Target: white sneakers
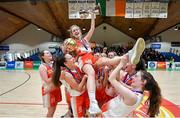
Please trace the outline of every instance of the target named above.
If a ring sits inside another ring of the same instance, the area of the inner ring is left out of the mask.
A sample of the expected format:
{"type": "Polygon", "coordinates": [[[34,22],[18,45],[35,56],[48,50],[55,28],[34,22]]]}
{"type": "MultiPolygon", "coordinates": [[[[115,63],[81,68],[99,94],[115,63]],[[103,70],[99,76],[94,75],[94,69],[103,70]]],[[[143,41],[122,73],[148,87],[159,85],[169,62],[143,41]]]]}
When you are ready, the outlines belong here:
{"type": "Polygon", "coordinates": [[[88,110],[90,116],[91,115],[97,115],[101,113],[101,110],[98,105],[97,101],[94,101],[90,103],[90,106],[88,110]]]}
{"type": "Polygon", "coordinates": [[[137,39],[136,43],[132,49],[128,52],[129,58],[129,59],[131,63],[136,65],[139,61],[142,54],[145,48],[145,42],[143,38],[138,38],[138,41],[137,39]]]}

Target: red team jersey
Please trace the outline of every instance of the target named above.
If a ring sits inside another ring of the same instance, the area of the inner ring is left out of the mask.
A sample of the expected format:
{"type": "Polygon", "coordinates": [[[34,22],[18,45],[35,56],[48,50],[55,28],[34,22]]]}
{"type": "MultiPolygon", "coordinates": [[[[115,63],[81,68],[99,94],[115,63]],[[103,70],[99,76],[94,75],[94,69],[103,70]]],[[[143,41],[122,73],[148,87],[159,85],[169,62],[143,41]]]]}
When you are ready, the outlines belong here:
{"type": "MultiPolygon", "coordinates": [[[[85,112],[87,108],[88,110],[89,106],[89,98],[87,92],[87,91],[78,92],[78,94],[72,93],[74,90],[74,92],[77,90],[70,89],[72,90],[68,89],[67,92],[67,100],[68,104],[71,104],[71,106],[73,113],[74,117],[81,117],[85,116],[85,112]]],[[[76,82],[79,83],[80,83],[84,75],[79,68],[80,67],[76,67],[75,70],[71,70],[67,68],[65,70],[73,76],[73,80],[74,78],[76,82]]]]}
{"type": "Polygon", "coordinates": [[[98,59],[96,56],[95,58],[92,52],[91,48],[88,42],[84,39],[80,40],[76,40],[77,45],[78,47],[77,56],[79,64],[80,69],[82,69],[83,65],[88,63],[89,64],[94,64],[98,59]]]}
{"type": "MultiPolygon", "coordinates": [[[[47,107],[52,106],[50,107],[56,106],[56,104],[62,100],[62,97],[60,87],[56,87],[56,88],[52,90],[48,93],[45,94],[45,89],[43,84],[42,89],[42,95],[44,98],[44,99],[45,104],[43,105],[47,107]]],[[[52,67],[51,67],[48,65],[43,65],[46,67],[47,71],[47,73],[48,79],[52,78],[53,72],[52,67]]]]}

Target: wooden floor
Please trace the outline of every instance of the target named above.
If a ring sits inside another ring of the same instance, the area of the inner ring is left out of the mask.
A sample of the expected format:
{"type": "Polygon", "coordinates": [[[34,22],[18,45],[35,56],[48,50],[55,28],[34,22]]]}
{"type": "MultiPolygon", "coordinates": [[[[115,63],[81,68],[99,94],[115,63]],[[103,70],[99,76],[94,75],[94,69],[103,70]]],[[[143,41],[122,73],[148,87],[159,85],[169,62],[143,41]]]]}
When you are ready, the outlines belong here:
{"type": "MultiPolygon", "coordinates": [[[[41,86],[41,80],[38,71],[34,70],[25,70],[27,71],[21,70],[16,71],[12,70],[10,71],[0,70],[0,117],[19,117],[17,118],[31,117],[35,118],[44,117],[46,113],[46,109],[42,107],[41,86]]],[[[162,93],[163,97],[168,100],[172,102],[180,107],[180,71],[150,71],[158,82],[160,86],[162,93]]],[[[67,106],[65,100],[64,95],[63,93],[63,101],[59,104],[55,113],[55,117],[59,117],[64,114],[67,110],[67,106]]],[[[64,92],[64,88],[62,85],[62,90],[64,94],[64,92]]]]}

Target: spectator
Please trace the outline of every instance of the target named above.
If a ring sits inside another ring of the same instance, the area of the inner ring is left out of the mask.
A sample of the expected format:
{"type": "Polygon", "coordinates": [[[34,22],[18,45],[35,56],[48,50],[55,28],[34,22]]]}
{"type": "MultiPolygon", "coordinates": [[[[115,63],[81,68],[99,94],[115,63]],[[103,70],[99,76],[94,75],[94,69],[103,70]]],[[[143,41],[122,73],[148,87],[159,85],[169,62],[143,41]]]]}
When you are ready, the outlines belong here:
{"type": "Polygon", "coordinates": [[[171,56],[169,63],[169,69],[172,69],[172,66],[174,62],[174,58],[172,57],[171,56]]]}

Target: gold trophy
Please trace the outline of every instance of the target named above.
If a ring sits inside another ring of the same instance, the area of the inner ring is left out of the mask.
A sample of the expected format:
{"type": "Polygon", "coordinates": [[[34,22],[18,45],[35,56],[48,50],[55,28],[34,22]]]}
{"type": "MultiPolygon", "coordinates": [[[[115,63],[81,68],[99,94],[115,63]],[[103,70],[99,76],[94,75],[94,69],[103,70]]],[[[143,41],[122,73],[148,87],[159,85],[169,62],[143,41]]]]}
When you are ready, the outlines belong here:
{"type": "Polygon", "coordinates": [[[97,15],[100,15],[101,13],[101,8],[99,2],[98,5],[97,5],[93,8],[89,7],[91,8],[85,9],[81,8],[79,12],[79,15],[81,19],[87,19],[88,15],[89,17],[91,13],[93,13],[97,15]]]}

